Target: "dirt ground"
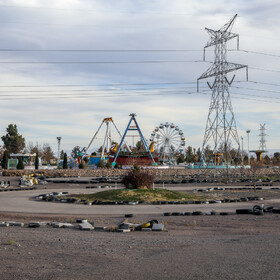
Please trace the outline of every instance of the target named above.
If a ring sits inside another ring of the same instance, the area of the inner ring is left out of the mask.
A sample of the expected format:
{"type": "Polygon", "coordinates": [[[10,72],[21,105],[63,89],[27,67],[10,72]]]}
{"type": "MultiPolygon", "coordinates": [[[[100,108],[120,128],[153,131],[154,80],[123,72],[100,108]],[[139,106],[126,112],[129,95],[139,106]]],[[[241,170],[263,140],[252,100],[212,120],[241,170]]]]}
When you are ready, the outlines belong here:
{"type": "MultiPolygon", "coordinates": [[[[21,279],[25,280],[96,279],[239,279],[267,279],[271,280],[279,279],[280,271],[280,215],[267,213],[262,216],[249,215],[205,216],[177,216],[147,215],[136,214],[129,221],[139,223],[154,219],[165,224],[167,231],[159,232],[132,232],[128,233],[93,231],[88,232],[75,229],[57,229],[46,226],[34,229],[15,227],[0,228],[0,280],[7,280],[21,279]]],[[[31,221],[62,221],[74,223],[77,218],[86,218],[97,226],[113,226],[118,224],[124,217],[120,215],[90,215],[86,216],[13,213],[4,213],[0,214],[0,221],[19,221],[27,223],[31,221]]],[[[250,191],[228,191],[226,192],[217,192],[217,196],[252,196],[250,191]]],[[[269,198],[279,198],[279,191],[273,191],[261,190],[257,195],[269,198]]],[[[56,184],[49,184],[41,188],[53,188],[56,184]]],[[[57,188],[64,187],[60,184],[57,188]]],[[[82,184],[81,189],[86,187],[82,184]]]]}
{"type": "MultiPolygon", "coordinates": [[[[152,218],[157,219],[166,225],[167,231],[161,232],[134,232],[126,233],[93,231],[89,232],[83,232],[77,229],[55,229],[48,226],[34,229],[13,227],[5,228],[0,228],[0,279],[6,280],[21,279],[74,279],[196,279],[279,279],[280,267],[280,214],[267,214],[263,216],[243,215],[215,216],[183,216],[173,217],[136,215],[129,220],[139,222],[146,221],[152,218]]],[[[97,225],[103,225],[116,224],[124,217],[118,216],[99,216],[90,218],[97,225]]]]}

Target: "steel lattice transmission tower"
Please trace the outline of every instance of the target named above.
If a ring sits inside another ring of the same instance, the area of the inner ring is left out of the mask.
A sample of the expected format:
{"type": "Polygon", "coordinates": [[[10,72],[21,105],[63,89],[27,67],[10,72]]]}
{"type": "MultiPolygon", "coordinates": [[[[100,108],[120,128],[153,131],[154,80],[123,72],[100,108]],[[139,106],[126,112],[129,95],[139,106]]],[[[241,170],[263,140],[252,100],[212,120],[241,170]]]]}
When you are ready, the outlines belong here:
{"type": "Polygon", "coordinates": [[[229,153],[229,147],[233,141],[237,144],[239,151],[240,147],[238,134],[229,92],[229,87],[233,82],[235,75],[229,81],[227,77],[227,73],[235,71],[239,69],[246,68],[246,75],[248,81],[248,67],[245,65],[227,62],[227,41],[237,37],[237,49],[239,49],[239,39],[238,35],[231,32],[235,20],[237,16],[236,14],[231,20],[218,30],[214,30],[207,28],[205,28],[210,36],[210,38],[207,44],[204,48],[204,61],[205,59],[205,49],[212,46],[215,47],[214,53],[215,57],[214,62],[207,71],[206,71],[197,79],[197,84],[199,84],[199,80],[214,77],[214,82],[212,85],[207,81],[208,86],[212,91],[212,95],[205,132],[202,149],[204,156],[209,159],[210,155],[206,155],[205,147],[209,144],[213,150],[214,156],[222,152],[224,156],[224,160],[228,163],[231,159],[229,153]]]}
{"type": "Polygon", "coordinates": [[[267,151],[265,150],[267,150],[266,143],[267,142],[265,138],[266,135],[267,137],[267,134],[265,132],[266,128],[265,127],[266,124],[260,124],[260,132],[259,137],[260,135],[260,139],[259,143],[260,141],[259,150],[267,151]]]}

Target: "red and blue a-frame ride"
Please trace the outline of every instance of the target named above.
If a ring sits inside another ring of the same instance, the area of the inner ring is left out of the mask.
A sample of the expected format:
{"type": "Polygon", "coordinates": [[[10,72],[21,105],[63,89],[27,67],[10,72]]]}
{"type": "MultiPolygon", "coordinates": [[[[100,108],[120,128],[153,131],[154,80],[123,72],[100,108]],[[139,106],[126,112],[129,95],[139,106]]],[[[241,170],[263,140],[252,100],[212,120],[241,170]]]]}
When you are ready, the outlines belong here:
{"type": "Polygon", "coordinates": [[[140,137],[146,151],[148,153],[152,160],[152,164],[155,165],[156,165],[156,163],[150,150],[149,149],[145,139],[137,122],[135,116],[136,118],[136,114],[134,113],[132,113],[128,116],[132,116],[131,117],[126,129],[119,146],[115,157],[113,162],[112,163],[113,167],[115,165],[123,144],[128,131],[138,131],[140,137]],[[133,126],[131,126],[131,124],[133,121],[135,125],[133,126]]]}

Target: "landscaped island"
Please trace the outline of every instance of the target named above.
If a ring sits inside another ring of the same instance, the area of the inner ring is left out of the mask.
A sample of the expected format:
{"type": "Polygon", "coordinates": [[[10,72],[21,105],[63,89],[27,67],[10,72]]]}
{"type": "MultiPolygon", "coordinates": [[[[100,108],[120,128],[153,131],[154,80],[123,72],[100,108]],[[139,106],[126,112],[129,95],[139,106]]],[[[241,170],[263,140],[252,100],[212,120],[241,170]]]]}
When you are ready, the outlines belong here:
{"type": "Polygon", "coordinates": [[[186,200],[191,201],[200,201],[205,199],[205,197],[197,195],[194,195],[182,192],[168,190],[166,189],[154,189],[156,190],[148,189],[122,189],[120,190],[110,190],[102,191],[97,193],[89,194],[74,194],[64,197],[67,198],[73,198],[83,200],[87,202],[91,202],[96,200],[105,202],[108,201],[112,202],[133,201],[151,202],[156,201],[182,201],[186,200]]]}

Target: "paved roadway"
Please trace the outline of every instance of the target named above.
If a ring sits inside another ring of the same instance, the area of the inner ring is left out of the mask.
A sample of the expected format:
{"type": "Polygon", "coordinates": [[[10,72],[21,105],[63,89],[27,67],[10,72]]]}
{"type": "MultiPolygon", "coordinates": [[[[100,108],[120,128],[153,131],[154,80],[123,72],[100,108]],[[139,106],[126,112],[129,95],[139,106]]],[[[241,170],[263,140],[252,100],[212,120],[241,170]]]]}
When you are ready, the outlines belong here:
{"type": "MultiPolygon", "coordinates": [[[[257,201],[237,203],[213,204],[189,205],[86,205],[62,203],[57,203],[31,200],[30,198],[40,194],[54,192],[52,191],[58,192],[58,189],[50,189],[46,190],[40,190],[9,192],[2,192],[0,195],[0,212],[14,212],[21,213],[44,214],[71,214],[92,215],[96,214],[101,215],[113,215],[111,214],[122,215],[127,213],[138,214],[161,214],[165,212],[210,211],[214,210],[218,212],[235,212],[236,209],[245,208],[251,208],[256,204],[262,203],[261,201],[257,201]]],[[[91,193],[100,191],[100,189],[95,190],[93,189],[75,189],[64,189],[61,191],[67,191],[73,193],[91,193]]],[[[273,200],[267,200],[263,202],[267,205],[280,204],[280,199],[275,199],[273,200]]]]}

